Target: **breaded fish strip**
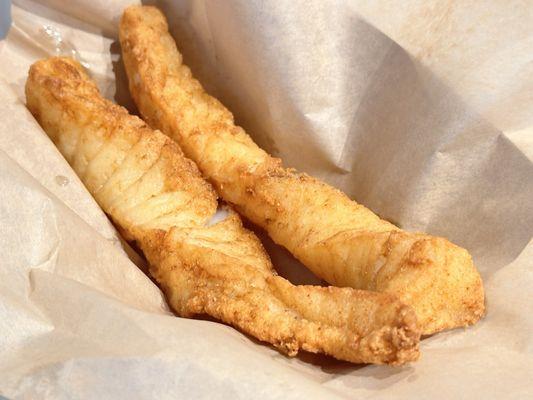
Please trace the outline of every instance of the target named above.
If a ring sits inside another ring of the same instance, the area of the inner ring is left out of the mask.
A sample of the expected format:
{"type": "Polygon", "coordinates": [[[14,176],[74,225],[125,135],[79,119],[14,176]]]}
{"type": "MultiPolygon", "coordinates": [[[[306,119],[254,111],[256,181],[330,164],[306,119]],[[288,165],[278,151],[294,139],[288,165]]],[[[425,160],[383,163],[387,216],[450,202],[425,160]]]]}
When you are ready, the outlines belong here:
{"type": "Polygon", "coordinates": [[[159,129],[179,143],[185,154],[195,162],[225,200],[233,204],[239,212],[266,230],[276,243],[284,246],[317,275],[331,284],[393,293],[415,308],[423,334],[430,334],[441,330],[474,324],[484,313],[484,292],[481,279],[468,252],[445,239],[420,233],[408,233],[383,220],[339,191],[309,176],[283,168],[280,162],[261,150],[242,129],[234,124],[233,116],[219,101],[208,95],[183,63],[162,13],[154,7],[132,6],[124,12],[120,25],[120,40],[131,93],[142,115],[151,126],[159,129]]]}
{"type": "Polygon", "coordinates": [[[276,274],[262,246],[253,233],[244,229],[238,215],[230,210],[228,218],[212,225],[211,220],[217,209],[217,197],[211,186],[203,180],[195,164],[183,156],[178,146],[159,131],[154,131],[138,118],[128,114],[126,110],[101,97],[95,85],[87,76],[77,62],[67,58],[52,58],[32,64],[26,86],[27,106],[103,209],[130,239],[137,242],[150,263],[150,272],[163,289],[171,306],[180,317],[207,314],[273,345],[289,355],[295,355],[300,349],[328,354],[340,359],[354,362],[402,364],[418,358],[419,332],[414,311],[392,295],[332,287],[294,286],[276,274]]]}

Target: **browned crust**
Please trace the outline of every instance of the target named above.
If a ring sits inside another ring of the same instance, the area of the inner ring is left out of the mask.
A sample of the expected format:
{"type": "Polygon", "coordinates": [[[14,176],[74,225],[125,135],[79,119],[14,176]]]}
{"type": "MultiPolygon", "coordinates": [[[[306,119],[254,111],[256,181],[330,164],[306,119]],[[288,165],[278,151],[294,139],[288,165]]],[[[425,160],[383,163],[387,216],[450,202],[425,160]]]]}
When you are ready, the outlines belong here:
{"type": "Polygon", "coordinates": [[[244,228],[237,214],[229,210],[230,216],[223,221],[211,226],[207,223],[217,209],[216,196],[211,186],[204,181],[194,163],[184,157],[176,144],[158,131],[153,131],[137,118],[129,115],[124,109],[102,98],[79,64],[69,58],[52,58],[32,64],[26,86],[27,106],[80,177],[90,192],[130,240],[136,240],[150,262],[150,272],[161,286],[174,310],[181,316],[208,314],[275,346],[291,356],[302,350],[325,353],[337,358],[354,362],[401,364],[418,358],[419,331],[414,311],[392,295],[347,289],[294,286],[275,274],[269,259],[256,236],[244,228]]]}
{"type": "Polygon", "coordinates": [[[284,246],[317,275],[333,285],[376,290],[395,294],[414,308],[424,334],[474,324],[484,314],[484,293],[481,278],[467,251],[442,238],[402,231],[337,190],[313,178],[282,167],[280,161],[261,150],[241,128],[235,125],[232,114],[217,100],[207,94],[185,65],[170,34],[163,14],[154,7],[133,6],[126,9],[120,23],[120,40],[131,93],[146,121],[178,142],[186,155],[196,162],[202,172],[213,184],[221,196],[246,217],[266,230],[275,242],[284,246]]]}

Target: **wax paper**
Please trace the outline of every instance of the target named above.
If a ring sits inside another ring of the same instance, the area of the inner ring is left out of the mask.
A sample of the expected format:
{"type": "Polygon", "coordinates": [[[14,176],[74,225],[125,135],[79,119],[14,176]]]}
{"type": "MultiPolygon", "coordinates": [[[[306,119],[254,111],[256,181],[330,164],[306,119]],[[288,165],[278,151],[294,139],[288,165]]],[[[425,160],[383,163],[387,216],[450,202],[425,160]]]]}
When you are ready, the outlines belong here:
{"type": "MultiPolygon", "coordinates": [[[[488,315],[474,327],[437,334],[422,341],[420,361],[401,367],[354,365],[307,353],[291,359],[221,323],[210,321],[174,317],[157,286],[144,274],[145,262],[122,239],[25,107],[24,85],[29,65],[37,59],[55,54],[70,55],[82,61],[105,96],[137,112],[128,93],[116,31],[122,9],[132,1],[16,1],[12,6],[13,24],[6,39],[0,42],[0,366],[0,394],[10,399],[299,398],[415,399],[484,398],[531,398],[532,344],[533,251],[533,3],[524,1],[465,2],[408,0],[404,1],[153,1],[164,10],[186,63],[210,92],[222,100],[257,143],[288,165],[318,176],[405,229],[445,236],[471,252],[485,282],[488,315]]],[[[321,283],[258,230],[278,270],[295,283],[321,283]]]]}

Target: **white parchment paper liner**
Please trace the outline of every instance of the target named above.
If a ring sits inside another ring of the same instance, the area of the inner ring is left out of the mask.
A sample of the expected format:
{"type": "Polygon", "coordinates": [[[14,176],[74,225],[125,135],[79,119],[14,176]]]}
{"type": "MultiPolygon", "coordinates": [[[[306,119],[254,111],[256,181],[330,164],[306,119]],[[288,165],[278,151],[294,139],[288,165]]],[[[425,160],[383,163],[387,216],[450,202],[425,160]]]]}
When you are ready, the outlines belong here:
{"type": "MultiPolygon", "coordinates": [[[[120,12],[129,1],[23,1],[14,1],[12,30],[0,46],[0,245],[3,255],[0,265],[0,393],[11,398],[235,398],[436,398],[525,398],[530,392],[532,318],[531,313],[533,247],[530,243],[533,224],[533,38],[533,4],[494,2],[477,5],[455,2],[409,0],[399,4],[390,0],[313,2],[207,1],[160,2],[186,61],[207,88],[234,111],[237,119],[260,145],[292,166],[316,175],[345,190],[351,196],[402,227],[442,235],[471,250],[486,283],[488,316],[474,328],[443,333],[422,341],[422,360],[406,367],[354,366],[319,357],[287,358],[228,327],[212,322],[181,319],[171,315],[159,290],[128,257],[140,265],[66,163],[24,107],[23,89],[28,67],[35,60],[55,53],[75,55],[86,65],[105,95],[135,111],[127,90],[116,33],[120,12]]],[[[294,282],[314,282],[314,278],[282,251],[266,241],[276,265],[294,282]]]]}

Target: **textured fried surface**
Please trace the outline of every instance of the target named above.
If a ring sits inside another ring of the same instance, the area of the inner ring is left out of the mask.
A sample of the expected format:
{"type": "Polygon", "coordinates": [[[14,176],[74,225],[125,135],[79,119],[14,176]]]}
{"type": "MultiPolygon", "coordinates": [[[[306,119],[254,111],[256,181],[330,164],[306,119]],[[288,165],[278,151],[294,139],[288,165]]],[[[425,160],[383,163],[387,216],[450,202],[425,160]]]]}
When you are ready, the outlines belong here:
{"type": "Polygon", "coordinates": [[[126,110],[102,98],[79,64],[69,59],[53,58],[33,64],[26,86],[27,106],[104,210],[122,230],[129,240],[136,240],[151,264],[150,272],[161,286],[174,310],[181,316],[207,314],[235,326],[293,356],[300,349],[328,354],[340,359],[356,362],[401,364],[418,358],[419,332],[414,311],[392,295],[331,287],[295,286],[275,274],[269,259],[255,235],[243,228],[239,216],[229,209],[229,217],[215,224],[209,223],[217,208],[217,198],[211,186],[202,179],[196,166],[183,156],[178,146],[162,133],[150,129],[139,118],[129,115],[126,110]]]}
{"type": "Polygon", "coordinates": [[[279,161],[261,150],[241,128],[235,125],[232,114],[218,101],[207,94],[185,65],[168,30],[165,18],[157,8],[133,6],[125,10],[120,26],[120,39],[131,92],[143,116],[150,125],[161,130],[179,143],[185,154],[195,162],[225,200],[233,204],[239,212],[266,230],[275,242],[284,246],[317,275],[331,284],[393,293],[414,307],[423,333],[430,334],[441,330],[474,324],[484,314],[484,293],[481,279],[468,252],[444,239],[423,234],[404,232],[355,202],[339,191],[309,176],[284,169],[279,161]]]}

